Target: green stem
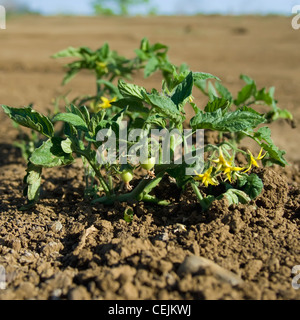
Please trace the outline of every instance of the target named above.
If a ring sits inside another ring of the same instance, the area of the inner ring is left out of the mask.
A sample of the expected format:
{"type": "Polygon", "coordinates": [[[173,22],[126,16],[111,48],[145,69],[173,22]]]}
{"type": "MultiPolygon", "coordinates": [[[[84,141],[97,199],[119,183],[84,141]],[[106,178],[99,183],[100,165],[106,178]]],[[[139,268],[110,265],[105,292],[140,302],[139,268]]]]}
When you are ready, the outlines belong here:
{"type": "Polygon", "coordinates": [[[166,200],[162,200],[158,199],[155,197],[148,194],[144,196],[141,201],[148,202],[163,206],[167,206],[171,203],[170,202],[166,200]]]}
{"type": "Polygon", "coordinates": [[[195,183],[191,183],[192,188],[200,203],[200,205],[203,200],[203,197],[196,184],[195,183]]]}
{"type": "Polygon", "coordinates": [[[102,176],[101,172],[100,171],[97,167],[93,162],[89,155],[86,151],[78,149],[75,152],[85,157],[95,172],[96,175],[103,189],[107,196],[109,196],[111,193],[111,191],[109,187],[102,176]]]}
{"type": "Polygon", "coordinates": [[[205,198],[203,197],[198,188],[196,184],[191,182],[192,188],[198,199],[201,207],[203,211],[205,211],[209,208],[211,204],[215,199],[214,197],[210,195],[205,198]]]}
{"type": "Polygon", "coordinates": [[[117,201],[120,202],[127,202],[134,199],[139,201],[143,201],[143,200],[147,201],[154,202],[158,204],[162,203],[166,204],[166,202],[164,202],[154,198],[154,196],[150,201],[150,197],[152,197],[147,194],[150,192],[157,186],[162,179],[165,171],[161,171],[154,179],[149,181],[148,179],[143,179],[133,191],[129,193],[118,195],[107,197],[103,197],[93,200],[92,203],[98,203],[96,202],[104,203],[108,205],[112,204],[117,201]]]}

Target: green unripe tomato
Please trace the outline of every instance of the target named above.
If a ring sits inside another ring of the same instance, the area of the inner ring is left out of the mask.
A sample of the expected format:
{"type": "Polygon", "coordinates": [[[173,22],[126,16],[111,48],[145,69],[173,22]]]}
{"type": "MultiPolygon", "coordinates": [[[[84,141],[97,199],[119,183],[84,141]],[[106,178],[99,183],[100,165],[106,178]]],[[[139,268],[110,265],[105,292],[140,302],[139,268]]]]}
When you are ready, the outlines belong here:
{"type": "Polygon", "coordinates": [[[141,163],[141,167],[146,170],[149,171],[153,168],[155,164],[155,159],[156,161],[155,157],[151,157],[153,158],[149,158],[143,163],[141,163]]]}
{"type": "Polygon", "coordinates": [[[128,183],[133,179],[133,174],[132,170],[128,169],[124,169],[121,174],[121,179],[122,177],[123,182],[128,183]]]}

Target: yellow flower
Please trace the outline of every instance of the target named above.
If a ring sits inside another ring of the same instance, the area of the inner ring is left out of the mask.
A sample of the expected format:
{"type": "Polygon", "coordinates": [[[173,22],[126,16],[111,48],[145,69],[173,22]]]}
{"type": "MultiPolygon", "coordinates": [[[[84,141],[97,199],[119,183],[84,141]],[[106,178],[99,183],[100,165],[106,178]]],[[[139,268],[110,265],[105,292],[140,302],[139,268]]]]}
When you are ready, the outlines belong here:
{"type": "Polygon", "coordinates": [[[203,174],[197,174],[197,177],[193,178],[196,180],[200,180],[205,186],[206,187],[208,187],[209,184],[214,185],[218,185],[218,182],[212,177],[211,176],[211,172],[212,174],[213,167],[208,168],[203,174]]]}
{"type": "Polygon", "coordinates": [[[100,72],[104,73],[108,73],[107,63],[105,62],[96,62],[97,68],[100,72]]]}
{"type": "Polygon", "coordinates": [[[242,170],[245,168],[236,167],[232,165],[233,157],[228,161],[225,158],[221,149],[219,149],[219,158],[216,160],[211,160],[214,162],[218,164],[217,168],[217,171],[222,171],[227,176],[226,180],[228,179],[231,183],[231,173],[233,172],[237,172],[242,170]]]}
{"type": "Polygon", "coordinates": [[[247,170],[244,171],[245,173],[249,171],[252,167],[252,166],[259,167],[258,163],[256,162],[259,160],[263,159],[265,157],[266,153],[263,156],[262,153],[263,150],[262,147],[257,157],[255,158],[249,149],[248,152],[250,156],[250,162],[248,167],[247,170]]]}
{"type": "Polygon", "coordinates": [[[226,180],[225,181],[228,179],[231,183],[231,172],[237,172],[243,170],[244,168],[229,166],[231,167],[228,167],[223,170],[224,174],[228,175],[227,176],[226,180]]]}
{"type": "Polygon", "coordinates": [[[100,108],[105,109],[109,108],[113,105],[110,104],[118,99],[115,96],[114,98],[110,100],[105,97],[101,97],[102,103],[100,104],[99,105],[100,108]]]}
{"type": "MultiPolygon", "coordinates": [[[[231,167],[230,163],[226,160],[221,149],[219,149],[219,158],[216,160],[211,160],[214,162],[218,164],[217,169],[217,171],[222,171],[227,168],[231,167]]],[[[232,159],[231,160],[232,162],[232,159]]]]}

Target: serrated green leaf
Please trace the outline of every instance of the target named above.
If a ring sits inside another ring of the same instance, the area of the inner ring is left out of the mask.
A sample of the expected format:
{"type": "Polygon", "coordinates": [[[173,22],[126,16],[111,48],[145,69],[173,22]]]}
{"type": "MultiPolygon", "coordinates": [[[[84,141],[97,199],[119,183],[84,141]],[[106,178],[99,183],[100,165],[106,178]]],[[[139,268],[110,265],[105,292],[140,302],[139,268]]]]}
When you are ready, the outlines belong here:
{"type": "Polygon", "coordinates": [[[228,100],[224,98],[220,98],[216,97],[211,101],[209,101],[204,110],[206,112],[213,112],[218,110],[219,109],[220,109],[224,112],[222,113],[226,112],[229,107],[231,102],[228,100]]]}
{"type": "Polygon", "coordinates": [[[176,123],[180,123],[183,121],[183,117],[177,108],[177,107],[169,97],[163,96],[156,94],[148,94],[150,95],[145,94],[144,97],[145,99],[156,111],[170,119],[176,123]]]}
{"type": "Polygon", "coordinates": [[[88,131],[88,127],[84,120],[78,115],[77,114],[69,113],[59,113],[61,114],[57,114],[53,119],[53,122],[60,121],[62,121],[68,123],[72,125],[76,128],[86,132],[88,131]]]}
{"type": "Polygon", "coordinates": [[[120,79],[118,83],[118,88],[123,97],[125,97],[134,98],[142,100],[144,99],[144,94],[148,93],[147,92],[146,89],[137,85],[127,83],[121,79],[120,79]]]}
{"type": "Polygon", "coordinates": [[[165,128],[167,123],[166,122],[166,118],[164,117],[162,117],[158,115],[152,115],[148,117],[146,121],[148,123],[160,126],[160,127],[165,128]]]}
{"type": "Polygon", "coordinates": [[[225,132],[237,132],[257,127],[260,124],[265,122],[265,118],[255,113],[247,111],[240,110],[240,109],[233,112],[229,112],[224,115],[222,113],[222,109],[217,110],[213,112],[203,113],[205,112],[200,111],[191,119],[190,124],[193,129],[207,129],[220,131],[225,132]]]}
{"type": "Polygon", "coordinates": [[[48,168],[71,164],[74,160],[71,154],[65,153],[62,148],[61,144],[63,139],[58,137],[54,137],[49,139],[43,143],[41,147],[37,148],[33,153],[30,158],[30,162],[36,166],[46,167],[48,168]]]}
{"type": "Polygon", "coordinates": [[[30,128],[44,135],[49,138],[53,137],[54,131],[53,126],[51,120],[47,117],[43,115],[29,107],[21,108],[12,108],[5,105],[1,105],[4,111],[12,120],[21,125],[25,127],[30,128]]]}

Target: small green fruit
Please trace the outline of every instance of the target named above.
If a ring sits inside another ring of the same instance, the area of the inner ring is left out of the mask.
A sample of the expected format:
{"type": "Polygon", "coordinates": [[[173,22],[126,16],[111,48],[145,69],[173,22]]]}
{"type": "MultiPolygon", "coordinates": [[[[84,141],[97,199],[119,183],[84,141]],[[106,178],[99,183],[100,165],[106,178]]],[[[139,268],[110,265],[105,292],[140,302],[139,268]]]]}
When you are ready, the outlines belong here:
{"type": "Polygon", "coordinates": [[[141,167],[146,170],[149,171],[153,168],[155,164],[155,159],[156,161],[155,157],[151,157],[153,158],[149,158],[145,161],[143,162],[145,163],[141,163],[141,167]]]}
{"type": "Polygon", "coordinates": [[[121,174],[121,179],[122,177],[123,182],[128,183],[133,179],[133,174],[132,170],[128,169],[124,169],[121,174]]]}

